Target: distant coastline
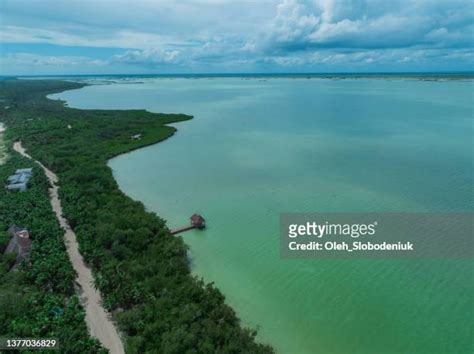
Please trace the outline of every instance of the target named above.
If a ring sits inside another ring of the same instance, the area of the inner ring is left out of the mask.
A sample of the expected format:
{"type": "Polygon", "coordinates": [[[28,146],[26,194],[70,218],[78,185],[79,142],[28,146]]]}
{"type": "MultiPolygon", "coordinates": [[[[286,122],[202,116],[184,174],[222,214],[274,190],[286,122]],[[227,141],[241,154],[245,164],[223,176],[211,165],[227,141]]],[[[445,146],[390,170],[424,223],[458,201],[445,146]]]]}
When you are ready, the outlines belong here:
{"type": "Polygon", "coordinates": [[[335,80],[350,79],[377,79],[388,80],[392,79],[434,81],[459,80],[474,80],[474,71],[470,72],[374,72],[352,72],[340,73],[336,72],[332,73],[185,73],[163,74],[109,74],[57,75],[24,75],[0,76],[0,80],[20,78],[18,79],[79,79],[100,78],[105,80],[110,79],[123,79],[127,78],[136,79],[163,78],[179,78],[198,79],[203,78],[207,79],[212,78],[231,78],[254,79],[331,79],[335,80]]]}

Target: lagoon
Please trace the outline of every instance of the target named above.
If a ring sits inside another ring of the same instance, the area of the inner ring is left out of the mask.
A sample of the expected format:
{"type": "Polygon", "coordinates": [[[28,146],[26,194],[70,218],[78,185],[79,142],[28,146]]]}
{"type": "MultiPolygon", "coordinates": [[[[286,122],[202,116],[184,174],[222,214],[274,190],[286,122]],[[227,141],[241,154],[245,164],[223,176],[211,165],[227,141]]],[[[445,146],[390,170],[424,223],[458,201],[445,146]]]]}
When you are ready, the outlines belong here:
{"type": "Polygon", "coordinates": [[[194,115],[193,120],[176,124],[178,134],[163,142],[113,159],[110,163],[121,189],[167,220],[171,228],[182,225],[194,211],[206,216],[208,229],[182,234],[188,245],[194,273],[217,285],[246,325],[259,329],[259,340],[272,344],[279,353],[471,353],[474,322],[474,269],[472,260],[286,260],[279,257],[279,214],[284,212],[371,211],[438,212],[473,211],[473,155],[474,85],[472,81],[426,81],[401,79],[381,80],[367,79],[216,78],[175,78],[120,80],[108,85],[94,85],[52,96],[66,100],[71,108],[146,109],[156,112],[184,113],[194,115]]]}

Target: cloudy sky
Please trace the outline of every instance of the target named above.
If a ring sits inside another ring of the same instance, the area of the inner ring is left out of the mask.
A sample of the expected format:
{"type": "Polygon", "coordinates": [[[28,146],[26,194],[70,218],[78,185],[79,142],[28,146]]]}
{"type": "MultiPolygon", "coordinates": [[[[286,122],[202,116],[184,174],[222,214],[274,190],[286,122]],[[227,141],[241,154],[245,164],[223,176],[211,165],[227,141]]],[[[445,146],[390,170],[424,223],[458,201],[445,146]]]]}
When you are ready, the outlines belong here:
{"type": "Polygon", "coordinates": [[[0,75],[27,74],[195,73],[264,72],[429,71],[474,71],[474,1],[470,0],[247,0],[232,1],[222,0],[40,0],[0,0],[0,75]]]}

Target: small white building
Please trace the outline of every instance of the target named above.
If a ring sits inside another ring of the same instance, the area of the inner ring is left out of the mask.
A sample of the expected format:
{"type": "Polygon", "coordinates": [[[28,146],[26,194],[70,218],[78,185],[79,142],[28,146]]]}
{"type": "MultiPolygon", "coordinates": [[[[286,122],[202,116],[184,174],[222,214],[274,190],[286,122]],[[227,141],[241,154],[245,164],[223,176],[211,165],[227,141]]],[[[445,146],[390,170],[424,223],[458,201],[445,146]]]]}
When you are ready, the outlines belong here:
{"type": "Polygon", "coordinates": [[[7,184],[6,188],[9,190],[13,190],[26,191],[29,179],[31,178],[32,174],[32,168],[23,168],[25,169],[20,169],[16,170],[15,174],[9,176],[7,180],[7,184]]]}

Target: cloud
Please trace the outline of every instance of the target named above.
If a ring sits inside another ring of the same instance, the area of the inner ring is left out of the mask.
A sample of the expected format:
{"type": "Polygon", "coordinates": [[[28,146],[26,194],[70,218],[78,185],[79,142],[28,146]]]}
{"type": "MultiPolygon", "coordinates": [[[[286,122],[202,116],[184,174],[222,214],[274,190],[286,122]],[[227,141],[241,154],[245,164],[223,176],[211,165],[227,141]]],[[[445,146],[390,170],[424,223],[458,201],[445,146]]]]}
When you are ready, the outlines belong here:
{"type": "Polygon", "coordinates": [[[454,29],[448,30],[446,27],[436,28],[427,33],[424,39],[425,39],[426,43],[429,43],[437,47],[474,47],[474,25],[470,24],[461,29],[454,29]]]}
{"type": "Polygon", "coordinates": [[[113,56],[111,59],[112,62],[117,62],[135,65],[165,65],[178,64],[181,60],[180,56],[180,52],[177,50],[149,49],[139,50],[127,51],[123,54],[113,56]]]}
{"type": "Polygon", "coordinates": [[[108,61],[84,56],[46,55],[39,55],[35,54],[18,52],[19,53],[10,53],[2,56],[0,63],[0,73],[3,75],[40,75],[63,74],[71,74],[71,72],[78,74],[93,74],[100,73],[107,69],[109,64],[108,61]]]}
{"type": "Polygon", "coordinates": [[[179,41],[159,34],[133,31],[120,29],[111,32],[103,31],[105,32],[98,31],[93,33],[89,33],[90,29],[84,29],[76,28],[72,31],[67,29],[62,30],[50,29],[45,29],[33,27],[4,26],[0,35],[0,43],[48,43],[57,45],[120,48],[134,48],[139,49],[148,48],[152,48],[172,42],[179,45],[179,41]]]}
{"type": "Polygon", "coordinates": [[[269,33],[263,46],[268,49],[278,51],[285,51],[305,50],[313,48],[337,48],[352,49],[395,48],[428,45],[435,43],[447,47],[455,47],[461,44],[473,46],[472,22],[464,22],[468,16],[472,21],[474,15],[474,5],[469,2],[449,1],[437,0],[437,6],[433,7],[432,2],[416,0],[388,1],[384,3],[378,0],[365,0],[349,1],[330,0],[308,1],[286,0],[278,6],[276,15],[269,26],[269,33]],[[460,16],[456,12],[464,12],[465,16],[460,16]],[[440,28],[443,23],[444,27],[440,28]]]}
{"type": "Polygon", "coordinates": [[[26,0],[2,0],[2,30],[0,34],[0,44],[23,44],[21,51],[4,52],[2,60],[2,72],[6,66],[5,62],[32,67],[54,67],[54,60],[64,67],[84,66],[103,69],[108,72],[132,70],[150,72],[177,71],[262,71],[407,70],[472,70],[472,55],[474,44],[474,3],[469,0],[269,0],[254,1],[200,0],[184,0],[177,2],[146,0],[135,0],[133,4],[125,0],[44,0],[37,2],[26,0]],[[61,55],[61,47],[114,48],[108,57],[96,55],[89,49],[79,56],[61,55]],[[23,46],[45,43],[55,49],[27,53],[23,46]]]}
{"type": "Polygon", "coordinates": [[[2,58],[2,64],[7,65],[13,65],[34,66],[39,67],[50,66],[54,67],[61,66],[76,66],[80,65],[97,66],[102,66],[107,64],[107,62],[102,60],[79,56],[44,56],[27,53],[15,53],[13,54],[9,54],[2,58]]]}

